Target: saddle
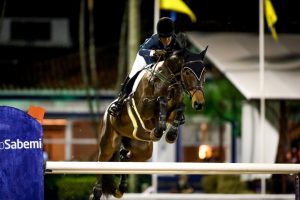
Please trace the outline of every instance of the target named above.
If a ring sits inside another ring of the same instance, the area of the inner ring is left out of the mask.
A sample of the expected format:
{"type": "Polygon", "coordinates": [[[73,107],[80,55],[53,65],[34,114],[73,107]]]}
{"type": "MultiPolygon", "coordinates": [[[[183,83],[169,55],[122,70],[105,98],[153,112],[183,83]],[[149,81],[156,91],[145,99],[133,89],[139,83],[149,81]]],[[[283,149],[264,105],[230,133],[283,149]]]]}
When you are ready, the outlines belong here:
{"type": "Polygon", "coordinates": [[[154,65],[153,63],[148,65],[144,67],[142,67],[144,68],[136,72],[136,74],[130,78],[129,82],[132,84],[128,84],[128,88],[127,88],[129,92],[129,94],[133,94],[137,88],[139,83],[143,77],[147,70],[147,69],[151,69],[154,65]]]}

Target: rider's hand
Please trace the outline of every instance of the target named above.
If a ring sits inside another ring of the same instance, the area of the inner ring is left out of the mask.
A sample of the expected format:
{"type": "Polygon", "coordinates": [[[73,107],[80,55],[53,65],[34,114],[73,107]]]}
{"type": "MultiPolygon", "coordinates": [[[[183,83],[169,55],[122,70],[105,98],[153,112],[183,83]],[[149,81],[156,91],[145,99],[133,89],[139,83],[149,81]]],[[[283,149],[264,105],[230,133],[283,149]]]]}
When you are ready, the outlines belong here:
{"type": "Polygon", "coordinates": [[[154,50],[154,52],[153,56],[155,57],[159,57],[164,56],[167,52],[165,50],[161,50],[157,49],[159,50],[154,50]]]}

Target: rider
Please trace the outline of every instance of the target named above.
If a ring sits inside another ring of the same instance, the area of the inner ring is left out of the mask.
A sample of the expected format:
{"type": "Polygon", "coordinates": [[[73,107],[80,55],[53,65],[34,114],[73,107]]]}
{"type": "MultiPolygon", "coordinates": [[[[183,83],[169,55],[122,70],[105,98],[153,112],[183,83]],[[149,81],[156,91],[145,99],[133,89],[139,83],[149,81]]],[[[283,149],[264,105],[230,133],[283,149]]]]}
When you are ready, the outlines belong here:
{"type": "Polygon", "coordinates": [[[141,45],[137,55],[136,61],[134,63],[132,69],[130,73],[126,78],[122,86],[121,92],[120,92],[116,101],[112,103],[108,110],[109,114],[113,116],[117,116],[121,113],[123,101],[127,97],[134,82],[135,78],[140,71],[147,65],[153,63],[163,60],[165,55],[174,51],[182,49],[182,45],[177,41],[175,33],[174,23],[171,18],[163,17],[159,19],[156,27],[157,33],[152,35],[150,38],[146,39],[144,43],[141,45]],[[138,63],[141,59],[143,63],[138,63]]]}

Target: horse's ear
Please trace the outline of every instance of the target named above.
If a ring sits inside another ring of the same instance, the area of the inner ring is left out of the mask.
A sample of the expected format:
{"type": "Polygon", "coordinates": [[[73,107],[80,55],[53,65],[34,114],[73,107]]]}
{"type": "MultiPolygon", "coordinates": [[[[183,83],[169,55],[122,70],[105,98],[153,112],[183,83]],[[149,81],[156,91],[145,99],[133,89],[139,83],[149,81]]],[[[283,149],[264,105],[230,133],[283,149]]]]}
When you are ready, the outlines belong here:
{"type": "Polygon", "coordinates": [[[208,44],[205,49],[206,50],[201,51],[199,55],[200,55],[200,59],[203,61],[208,48],[208,44]]]}
{"type": "Polygon", "coordinates": [[[181,48],[186,48],[187,46],[187,37],[185,33],[180,32],[176,35],[176,39],[178,43],[181,48]]]}

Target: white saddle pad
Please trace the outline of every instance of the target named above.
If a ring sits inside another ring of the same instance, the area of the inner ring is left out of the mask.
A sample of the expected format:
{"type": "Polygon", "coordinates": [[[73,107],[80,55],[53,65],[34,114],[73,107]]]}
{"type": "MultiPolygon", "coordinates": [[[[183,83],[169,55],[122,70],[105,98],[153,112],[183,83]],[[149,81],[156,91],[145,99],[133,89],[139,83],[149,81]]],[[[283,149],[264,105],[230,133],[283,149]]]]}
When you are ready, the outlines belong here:
{"type": "Polygon", "coordinates": [[[136,90],[138,86],[139,83],[146,72],[146,70],[142,70],[138,76],[137,77],[134,83],[130,94],[133,94],[136,90]]]}

